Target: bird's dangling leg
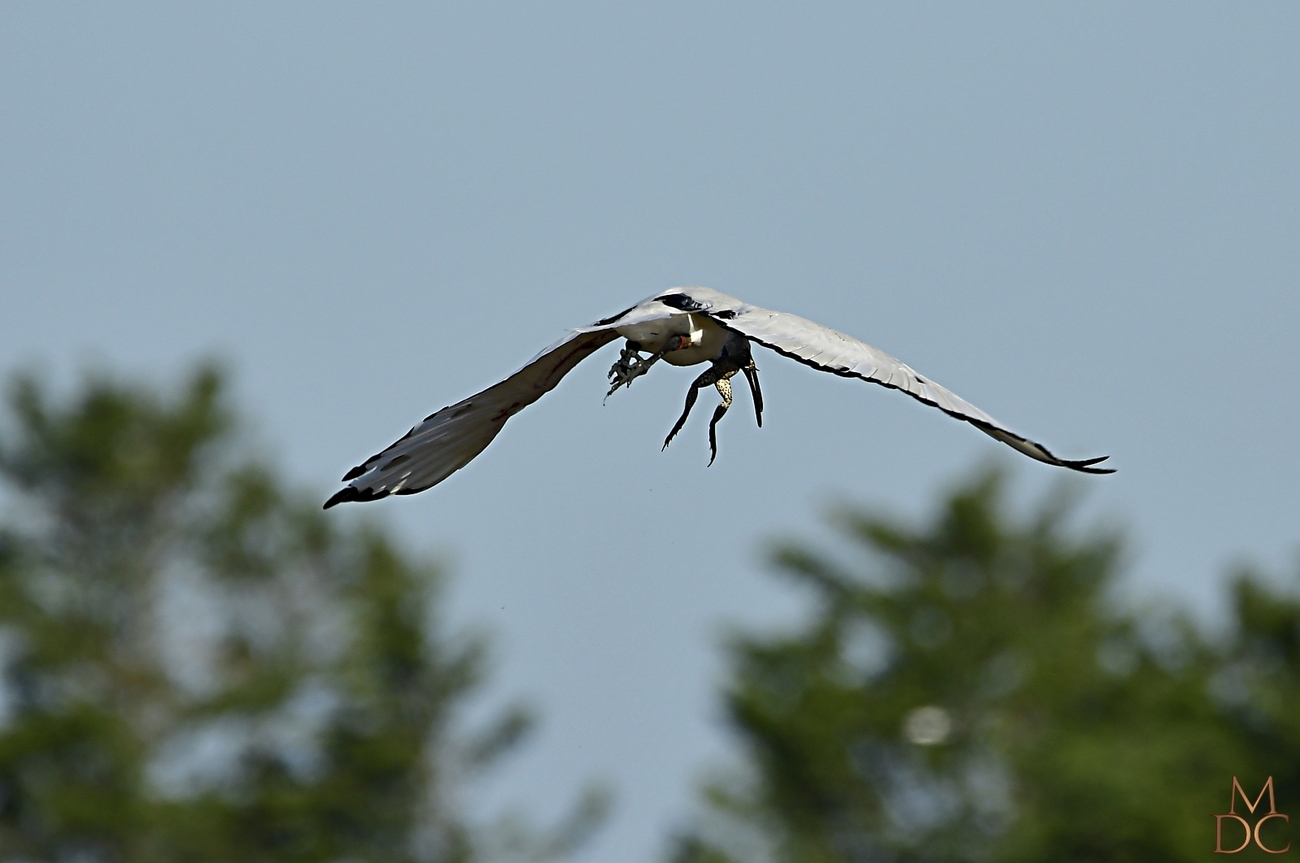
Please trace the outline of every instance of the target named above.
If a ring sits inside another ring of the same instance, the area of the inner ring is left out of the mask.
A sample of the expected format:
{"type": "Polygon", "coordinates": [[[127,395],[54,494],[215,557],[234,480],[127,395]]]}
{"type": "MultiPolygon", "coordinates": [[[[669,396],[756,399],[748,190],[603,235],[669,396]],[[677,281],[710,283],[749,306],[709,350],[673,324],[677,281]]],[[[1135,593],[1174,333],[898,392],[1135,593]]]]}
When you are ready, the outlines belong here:
{"type": "Polygon", "coordinates": [[[628,340],[621,352],[619,360],[611,367],[608,377],[612,384],[604,399],[606,399],[621,387],[628,386],[636,378],[646,373],[648,369],[670,352],[690,345],[690,337],[685,335],[676,335],[669,338],[662,349],[643,359],[640,355],[640,343],[628,340]]]}
{"type": "Polygon", "coordinates": [[[752,358],[742,368],[752,394],[758,428],[762,428],[763,399],[758,377],[758,370],[752,358]]]}
{"type": "Polygon", "coordinates": [[[699,376],[692,384],[687,393],[684,410],[665,440],[661,451],[667,448],[671,441],[684,425],[697,399],[699,390],[714,383],[718,380],[718,374],[716,368],[711,368],[699,376]]]}
{"type": "Polygon", "coordinates": [[[721,362],[715,362],[711,368],[700,375],[692,384],[687,394],[683,412],[664,441],[663,448],[665,450],[671,441],[684,425],[697,400],[699,390],[710,385],[714,386],[722,397],[722,402],[716,409],[710,424],[709,431],[711,453],[710,466],[716,458],[717,453],[716,434],[716,425],[732,404],[733,394],[730,378],[736,374],[737,368],[721,362]]]}
{"type": "Polygon", "coordinates": [[[714,385],[722,397],[722,401],[715,410],[709,429],[709,437],[711,450],[710,467],[717,456],[716,431],[716,425],[728,410],[732,402],[733,391],[729,378],[735,374],[734,368],[716,381],[714,385]]]}

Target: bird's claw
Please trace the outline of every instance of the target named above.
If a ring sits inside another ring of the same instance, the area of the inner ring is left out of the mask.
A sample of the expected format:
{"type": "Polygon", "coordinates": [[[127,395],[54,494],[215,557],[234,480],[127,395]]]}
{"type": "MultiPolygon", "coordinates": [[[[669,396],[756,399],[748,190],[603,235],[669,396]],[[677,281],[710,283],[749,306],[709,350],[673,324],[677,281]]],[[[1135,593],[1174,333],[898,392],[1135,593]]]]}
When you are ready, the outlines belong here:
{"type": "Polygon", "coordinates": [[[662,348],[644,359],[640,354],[640,345],[631,341],[627,342],[621,352],[619,361],[615,363],[607,374],[613,385],[605,396],[605,400],[621,387],[630,385],[633,380],[642,375],[669,352],[686,348],[692,343],[687,335],[678,335],[669,338],[662,348]]]}
{"type": "Polygon", "coordinates": [[[619,360],[612,366],[607,376],[612,384],[604,399],[606,399],[621,387],[628,386],[636,378],[646,373],[648,369],[658,357],[653,357],[648,360],[641,358],[639,350],[630,347],[624,347],[621,352],[619,360]]]}

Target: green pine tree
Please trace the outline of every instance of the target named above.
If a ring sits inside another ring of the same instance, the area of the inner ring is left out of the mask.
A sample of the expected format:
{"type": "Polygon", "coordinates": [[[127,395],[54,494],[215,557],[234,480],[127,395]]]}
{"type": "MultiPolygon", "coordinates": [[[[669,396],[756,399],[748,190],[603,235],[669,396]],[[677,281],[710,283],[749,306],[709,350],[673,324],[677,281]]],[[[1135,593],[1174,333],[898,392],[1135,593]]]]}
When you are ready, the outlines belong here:
{"type": "MultiPolygon", "coordinates": [[[[838,523],[855,552],[848,564],[799,544],[776,553],[778,569],[812,590],[816,610],[808,624],[792,634],[739,636],[728,646],[734,672],[725,692],[731,724],[743,743],[743,767],[710,785],[698,826],[680,837],[673,857],[679,863],[893,861],[1174,861],[1206,859],[1215,846],[1213,813],[1226,813],[1234,774],[1253,797],[1273,774],[1280,812],[1300,804],[1300,602],[1264,587],[1259,577],[1243,575],[1236,581],[1236,627],[1227,642],[1211,640],[1178,616],[1141,614],[1118,608],[1112,597],[1121,548],[1114,535],[1078,535],[1067,528],[1070,495],[1057,494],[1026,519],[1008,515],[1002,477],[993,471],[956,490],[928,523],[913,527],[876,515],[848,513],[838,523]]],[[[1276,818],[1263,830],[1265,844],[1280,849],[1292,833],[1276,818]]],[[[1225,850],[1241,841],[1241,827],[1230,823],[1224,830],[1225,850]]],[[[1253,847],[1236,859],[1263,859],[1270,856],[1253,847]]]]}
{"type": "Polygon", "coordinates": [[[402,550],[392,535],[374,524],[360,526],[320,512],[318,500],[285,490],[270,471],[246,455],[217,371],[204,367],[172,398],[95,377],[67,402],[53,403],[31,376],[14,382],[8,431],[0,439],[0,479],[5,507],[0,537],[0,861],[166,862],[171,861],[431,861],[457,863],[506,855],[540,857],[564,854],[598,822],[604,799],[595,793],[580,803],[570,821],[549,834],[478,825],[459,806],[458,791],[519,741],[530,724],[525,710],[513,708],[484,728],[467,732],[456,720],[456,707],[482,682],[484,643],[446,634],[437,613],[440,572],[402,550]]]}

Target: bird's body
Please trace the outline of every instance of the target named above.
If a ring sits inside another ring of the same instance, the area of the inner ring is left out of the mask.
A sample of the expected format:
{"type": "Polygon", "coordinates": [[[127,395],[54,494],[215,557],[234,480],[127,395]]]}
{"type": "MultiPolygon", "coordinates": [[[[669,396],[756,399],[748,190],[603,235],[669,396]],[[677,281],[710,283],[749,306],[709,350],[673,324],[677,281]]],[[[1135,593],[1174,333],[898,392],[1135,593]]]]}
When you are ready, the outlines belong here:
{"type": "Polygon", "coordinates": [[[757,343],[814,368],[896,389],[971,425],[1037,461],[1088,473],[1112,473],[1110,469],[1094,467],[1106,457],[1063,461],[1042,446],[1008,429],[996,420],[884,352],[854,338],[793,315],[759,308],[705,287],[670,288],[614,316],[573,331],[502,382],[431,415],[388,448],[363,462],[343,477],[350,484],[327,501],[326,508],[348,501],[363,501],[426,490],[466,464],[488,445],[508,419],[554,387],[577,363],[620,336],[627,341],[609,376],[613,385],[607,395],[629,384],[660,360],[679,366],[712,363],[688,391],[685,410],[665,441],[665,448],[684,424],[702,387],[715,386],[723,398],[710,425],[711,450],[716,458],[715,427],[731,403],[731,378],[742,372],[753,394],[756,416],[761,427],[763,401],[750,345],[757,343]]]}
{"type": "Polygon", "coordinates": [[[667,363],[678,366],[686,366],[714,360],[718,357],[727,337],[727,331],[706,316],[688,313],[683,313],[672,317],[614,328],[616,333],[630,342],[640,345],[641,350],[653,354],[663,349],[668,339],[675,335],[686,335],[690,341],[689,346],[665,353],[662,358],[667,363]]]}

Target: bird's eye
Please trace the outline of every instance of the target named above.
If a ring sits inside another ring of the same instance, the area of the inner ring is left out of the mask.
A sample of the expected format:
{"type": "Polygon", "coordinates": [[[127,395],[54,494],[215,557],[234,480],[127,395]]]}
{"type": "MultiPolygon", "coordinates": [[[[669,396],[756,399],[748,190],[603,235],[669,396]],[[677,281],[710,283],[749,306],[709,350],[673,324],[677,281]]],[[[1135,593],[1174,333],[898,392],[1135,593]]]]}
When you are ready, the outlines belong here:
{"type": "Polygon", "coordinates": [[[705,308],[705,305],[685,294],[678,293],[664,295],[658,298],[659,302],[669,306],[683,311],[690,312],[699,311],[705,308]]]}

